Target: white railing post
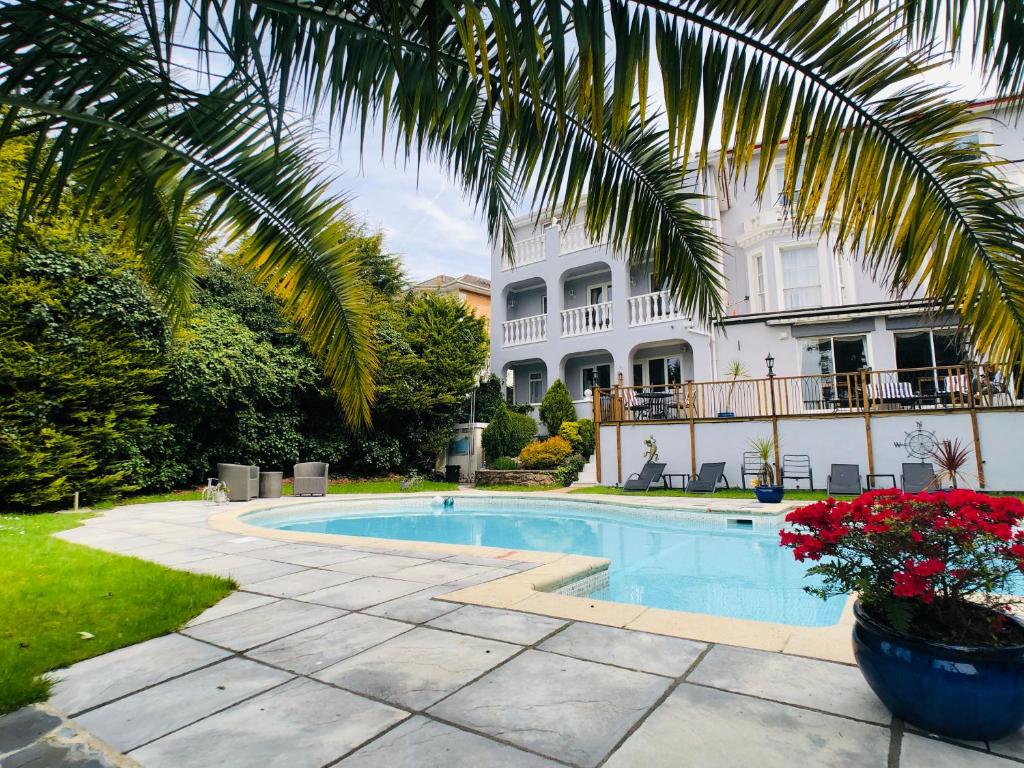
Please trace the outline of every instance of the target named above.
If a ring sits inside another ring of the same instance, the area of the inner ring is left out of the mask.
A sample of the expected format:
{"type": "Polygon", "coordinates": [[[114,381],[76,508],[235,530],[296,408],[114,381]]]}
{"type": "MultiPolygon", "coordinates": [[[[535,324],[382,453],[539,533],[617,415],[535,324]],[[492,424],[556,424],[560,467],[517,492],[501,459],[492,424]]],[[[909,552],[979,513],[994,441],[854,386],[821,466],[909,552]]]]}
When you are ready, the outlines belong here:
{"type": "Polygon", "coordinates": [[[596,333],[611,329],[613,325],[613,311],[611,302],[604,302],[561,311],[561,336],[568,337],[596,333]]]}
{"type": "Polygon", "coordinates": [[[678,320],[685,316],[677,299],[667,290],[628,297],[628,314],[630,326],[639,326],[662,322],[678,320]]]}
{"type": "Polygon", "coordinates": [[[509,347],[544,341],[547,339],[547,315],[534,315],[528,317],[505,321],[502,325],[502,347],[509,347]]]}

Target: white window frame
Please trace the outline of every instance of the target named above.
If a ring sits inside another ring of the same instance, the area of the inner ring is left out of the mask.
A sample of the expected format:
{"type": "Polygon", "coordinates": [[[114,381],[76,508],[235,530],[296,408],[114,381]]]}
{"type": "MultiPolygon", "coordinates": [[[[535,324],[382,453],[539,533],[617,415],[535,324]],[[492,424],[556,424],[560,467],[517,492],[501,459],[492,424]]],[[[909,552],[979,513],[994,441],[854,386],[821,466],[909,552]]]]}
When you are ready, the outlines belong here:
{"type": "Polygon", "coordinates": [[[587,306],[595,306],[591,300],[591,296],[593,289],[600,288],[602,291],[602,301],[598,303],[609,303],[612,299],[612,282],[604,282],[600,283],[595,283],[587,286],[586,303],[587,306]]]}
{"type": "Polygon", "coordinates": [[[768,311],[767,300],[767,255],[763,249],[758,249],[751,252],[748,259],[748,284],[750,296],[751,311],[757,313],[768,311]],[[758,259],[761,267],[759,276],[757,267],[758,259]]]}
{"type": "Polygon", "coordinates": [[[831,280],[826,281],[827,277],[831,275],[826,259],[817,240],[796,240],[779,244],[774,250],[774,262],[776,281],[776,294],[779,311],[788,311],[792,308],[787,307],[785,299],[785,292],[786,288],[784,275],[783,258],[784,252],[801,248],[815,248],[817,256],[818,282],[820,298],[820,302],[816,307],[829,306],[830,298],[834,301],[834,287],[831,280]]]}
{"type": "MultiPolygon", "coordinates": [[[[783,160],[775,164],[772,176],[772,189],[774,196],[773,198],[775,206],[782,207],[783,203],[785,163],[784,157],[783,160]]],[[[802,190],[800,183],[800,179],[798,176],[797,185],[794,190],[795,194],[794,204],[799,200],[799,196],[802,190]]]]}
{"type": "MultiPolygon", "coordinates": [[[[609,377],[608,375],[609,382],[611,382],[611,363],[598,363],[587,365],[582,367],[580,372],[581,378],[581,393],[591,388],[591,384],[588,381],[587,373],[602,368],[608,368],[609,377]]],[[[600,374],[598,378],[600,379],[600,374]]]]}
{"type": "Polygon", "coordinates": [[[538,371],[533,371],[529,373],[528,380],[528,391],[527,396],[529,404],[535,404],[541,402],[543,395],[543,373],[538,371]],[[535,400],[533,397],[533,387],[536,382],[538,389],[538,396],[535,400]]]}

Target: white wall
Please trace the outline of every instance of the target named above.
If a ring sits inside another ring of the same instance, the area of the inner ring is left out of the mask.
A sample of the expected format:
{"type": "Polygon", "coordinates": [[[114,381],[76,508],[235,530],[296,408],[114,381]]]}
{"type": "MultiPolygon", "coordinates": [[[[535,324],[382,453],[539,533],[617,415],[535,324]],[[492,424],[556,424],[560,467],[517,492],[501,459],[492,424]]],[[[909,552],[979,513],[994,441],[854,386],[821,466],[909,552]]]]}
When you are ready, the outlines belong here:
{"type": "MultiPolygon", "coordinates": [[[[868,472],[867,443],[863,416],[830,418],[784,419],[779,420],[780,454],[808,454],[811,458],[815,488],[825,488],[831,463],[854,463],[860,466],[862,475],[868,472]]],[[[957,439],[972,451],[965,470],[970,486],[978,488],[970,415],[963,412],[920,411],[873,415],[871,421],[874,473],[892,473],[899,485],[902,462],[915,462],[903,447],[907,434],[915,430],[919,422],[939,439],[957,439]]],[[[987,490],[1024,490],[1024,468],[1016,448],[1024,428],[1024,410],[978,413],[979,431],[987,490]]],[[[751,438],[771,437],[771,422],[766,420],[721,420],[695,423],[696,467],[703,462],[726,461],[726,479],[733,487],[739,486],[742,453],[748,450],[751,438]]],[[[668,465],[667,473],[691,473],[689,424],[644,423],[621,425],[622,482],[644,465],[644,440],[653,435],[657,441],[661,461],[668,465]]],[[[601,485],[614,485],[619,482],[617,472],[616,427],[603,425],[600,430],[601,448],[601,485]]]]}

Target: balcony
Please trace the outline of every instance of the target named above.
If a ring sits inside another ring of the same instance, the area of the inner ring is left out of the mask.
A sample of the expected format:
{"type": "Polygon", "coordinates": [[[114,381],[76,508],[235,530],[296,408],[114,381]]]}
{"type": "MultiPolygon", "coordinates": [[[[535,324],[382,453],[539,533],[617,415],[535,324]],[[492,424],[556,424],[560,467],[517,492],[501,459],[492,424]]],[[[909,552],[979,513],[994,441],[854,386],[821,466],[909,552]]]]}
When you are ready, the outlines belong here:
{"type": "Polygon", "coordinates": [[[503,255],[502,262],[502,270],[506,271],[545,260],[546,237],[543,233],[524,240],[516,241],[514,245],[514,260],[508,258],[507,254],[503,255]]]}
{"type": "Polygon", "coordinates": [[[607,243],[607,239],[597,242],[592,241],[587,235],[583,224],[573,224],[560,233],[560,254],[563,255],[586,249],[597,245],[601,245],[607,243]]]}
{"type": "Polygon", "coordinates": [[[684,319],[688,319],[688,315],[683,311],[677,299],[668,291],[660,291],[627,298],[628,323],[630,327],[642,326],[684,319]]]}
{"type": "Polygon", "coordinates": [[[612,302],[604,302],[561,311],[561,337],[572,337],[598,333],[612,329],[612,302]]]}
{"type": "Polygon", "coordinates": [[[502,347],[513,347],[547,340],[547,315],[541,314],[502,322],[502,347]]]}

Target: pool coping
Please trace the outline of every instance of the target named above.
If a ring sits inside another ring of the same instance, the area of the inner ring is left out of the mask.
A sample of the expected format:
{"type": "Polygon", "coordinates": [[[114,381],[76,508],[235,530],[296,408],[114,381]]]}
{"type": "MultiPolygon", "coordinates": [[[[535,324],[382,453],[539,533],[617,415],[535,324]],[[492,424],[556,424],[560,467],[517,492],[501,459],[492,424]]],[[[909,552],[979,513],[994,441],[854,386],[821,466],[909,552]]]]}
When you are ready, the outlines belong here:
{"type": "MultiPolygon", "coordinates": [[[[338,494],[326,498],[284,497],[253,505],[246,504],[244,509],[226,509],[208,519],[209,526],[232,534],[277,539],[282,541],[329,544],[365,549],[444,553],[450,555],[473,555],[508,561],[537,563],[536,567],[435,597],[443,601],[512,610],[706,642],[770,651],[848,664],[854,663],[850,636],[854,621],[852,612],[853,597],[849,598],[836,625],[815,628],[693,613],[562,594],[552,591],[608,568],[609,559],[563,553],[448,543],[281,530],[250,525],[239,518],[265,509],[323,503],[326,501],[344,504],[345,502],[433,497],[439,494],[419,491],[419,493],[338,494]]],[[[548,498],[572,503],[597,503],[644,508],[697,509],[713,513],[755,514],[772,517],[800,505],[789,503],[753,507],[743,500],[691,499],[690,497],[672,497],[674,500],[630,498],[626,503],[619,496],[588,494],[578,500],[559,492],[497,493],[496,492],[462,490],[449,493],[457,496],[539,499],[548,498]],[[677,499],[686,498],[685,508],[677,499]]]]}

